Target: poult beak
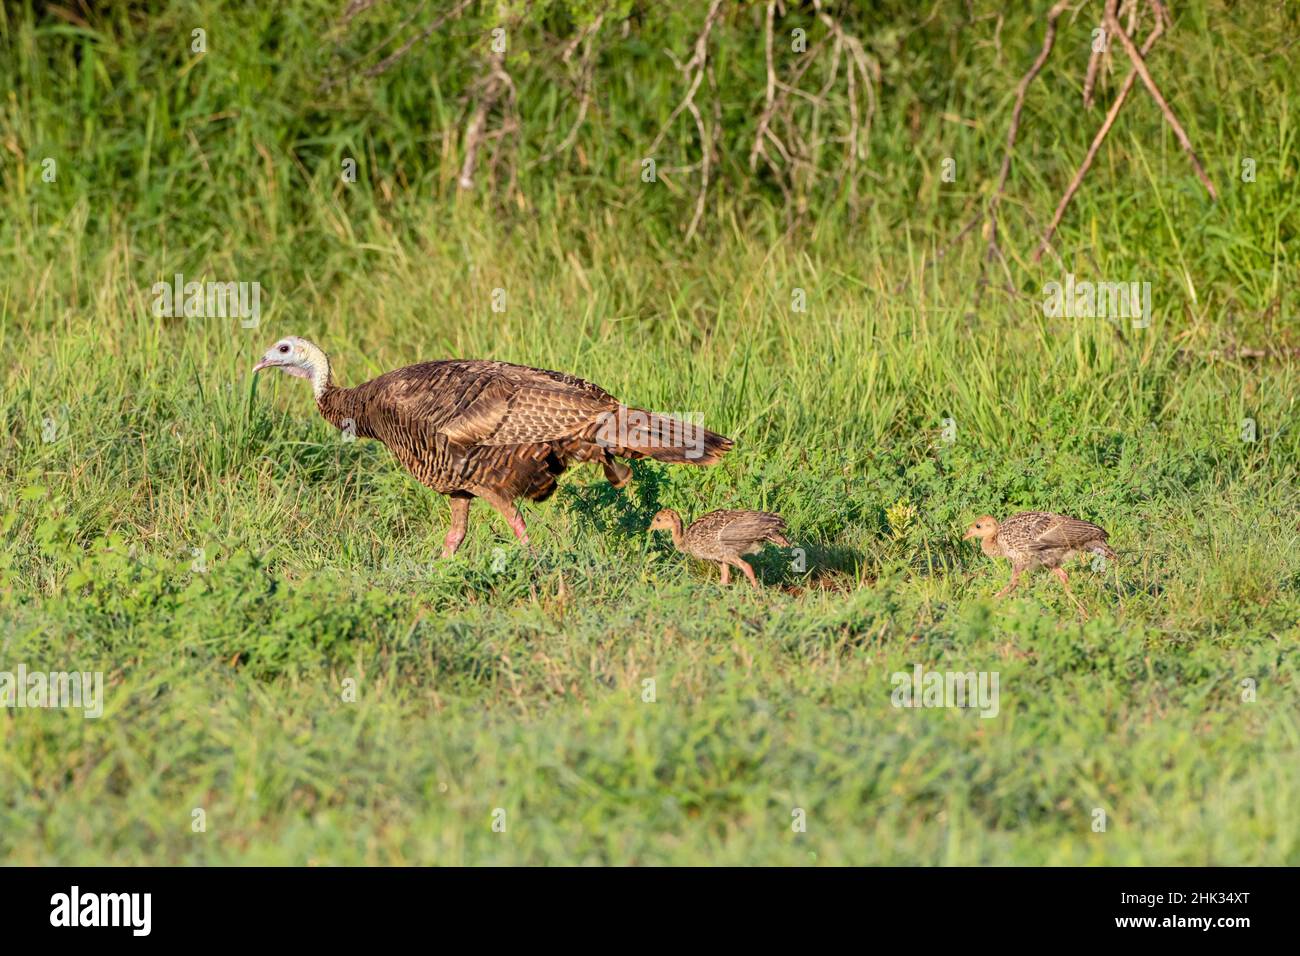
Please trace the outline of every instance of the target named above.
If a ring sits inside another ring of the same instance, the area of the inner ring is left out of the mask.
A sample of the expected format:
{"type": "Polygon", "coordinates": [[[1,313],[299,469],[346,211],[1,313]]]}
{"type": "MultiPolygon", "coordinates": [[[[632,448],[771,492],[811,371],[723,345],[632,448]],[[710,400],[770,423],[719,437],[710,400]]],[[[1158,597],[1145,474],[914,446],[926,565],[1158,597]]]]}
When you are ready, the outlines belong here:
{"type": "Polygon", "coordinates": [[[963,536],[962,540],[969,540],[975,537],[975,533],[973,529],[968,529],[966,533],[963,536]]]}

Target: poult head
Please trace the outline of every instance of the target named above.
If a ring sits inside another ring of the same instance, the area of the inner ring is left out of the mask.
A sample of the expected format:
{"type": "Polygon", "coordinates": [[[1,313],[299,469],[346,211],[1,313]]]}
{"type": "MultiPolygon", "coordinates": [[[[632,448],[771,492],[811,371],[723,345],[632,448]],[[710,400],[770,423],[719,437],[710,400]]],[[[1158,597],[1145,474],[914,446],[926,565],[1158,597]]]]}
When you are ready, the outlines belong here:
{"type": "Polygon", "coordinates": [[[993,517],[986,515],[976,520],[966,531],[962,540],[978,539],[983,540],[993,537],[998,531],[998,522],[993,517]]]}
{"type": "Polygon", "coordinates": [[[648,529],[650,531],[662,530],[671,531],[675,525],[680,520],[672,509],[662,509],[654,515],[648,529]]]}

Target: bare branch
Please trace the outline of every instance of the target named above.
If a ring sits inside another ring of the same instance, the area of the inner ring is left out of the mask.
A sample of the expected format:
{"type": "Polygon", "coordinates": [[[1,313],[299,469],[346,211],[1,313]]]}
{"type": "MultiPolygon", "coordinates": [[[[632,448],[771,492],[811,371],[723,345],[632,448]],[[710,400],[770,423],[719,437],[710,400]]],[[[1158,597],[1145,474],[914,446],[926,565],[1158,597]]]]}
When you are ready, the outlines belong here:
{"type": "Polygon", "coordinates": [[[493,51],[488,55],[486,74],[479,84],[480,88],[470,120],[466,127],[464,153],[458,186],[461,190],[469,190],[473,188],[479,150],[485,138],[487,117],[504,90],[513,93],[513,83],[504,69],[504,53],[493,51]]]}
{"type": "Polygon", "coordinates": [[[767,80],[765,91],[765,107],[758,124],[753,144],[749,156],[749,167],[751,171],[757,169],[757,159],[761,153],[766,159],[764,143],[776,106],[776,76],[773,62],[774,22],[776,0],[769,0],[765,13],[765,30],[764,34],[765,62],[767,80]]]}
{"type": "Polygon", "coordinates": [[[998,245],[997,232],[997,209],[1004,193],[1011,166],[1012,158],[1028,88],[1041,71],[1053,49],[1058,19],[1070,6],[1070,0],[1059,0],[1048,12],[1043,44],[1034,62],[1018,83],[1015,92],[1015,102],[1009,127],[1005,151],[997,182],[987,208],[987,250],[976,299],[977,304],[986,280],[984,272],[985,267],[996,259],[1005,265],[1005,259],[998,245]]]}
{"type": "Polygon", "coordinates": [[[565,137],[557,147],[529,165],[535,167],[569,151],[573,146],[586,119],[592,100],[594,85],[595,37],[603,22],[607,11],[602,11],[593,22],[579,32],[577,36],[567,44],[561,56],[561,61],[568,64],[579,44],[584,48],[579,67],[579,103],[576,117],[565,137]]]}
{"type": "Polygon", "coordinates": [[[686,232],[687,242],[693,237],[703,214],[712,163],[713,143],[695,100],[699,88],[709,72],[708,55],[708,39],[722,11],[722,0],[713,0],[695,41],[691,58],[685,63],[679,63],[670,50],[666,52],[676,67],[689,81],[688,89],[682,100],[676,105],[648,150],[648,155],[654,155],[676,119],[684,111],[689,112],[695,122],[701,149],[700,171],[701,179],[693,215],[686,232]]]}
{"type": "MultiPolygon", "coordinates": [[[[361,76],[371,78],[383,74],[415,46],[427,39],[448,22],[458,17],[474,0],[461,0],[458,4],[417,34],[409,39],[400,47],[377,63],[361,72],[361,76]]],[[[427,0],[403,20],[396,31],[377,47],[361,57],[362,62],[390,43],[414,20],[427,4],[427,0]]],[[[380,0],[353,0],[345,12],[340,26],[345,25],[358,14],[375,5],[380,0]]],[[[334,74],[326,77],[319,85],[318,90],[327,91],[343,83],[349,76],[334,74]]]]}
{"type": "MultiPolygon", "coordinates": [[[[1103,42],[1103,50],[1094,49],[1089,59],[1083,90],[1083,101],[1085,109],[1091,109],[1094,101],[1094,89],[1099,70],[1109,45],[1103,42]]],[[[1103,29],[1110,29],[1105,24],[1106,16],[1113,16],[1120,0],[1105,0],[1106,4],[1103,14],[1103,29]]]]}
{"type": "MultiPolygon", "coordinates": [[[[1160,108],[1166,121],[1170,126],[1190,160],[1197,175],[1213,199],[1218,200],[1218,193],[1201,164],[1187,135],[1148,70],[1143,57],[1126,34],[1119,27],[1119,23],[1115,15],[1111,12],[1107,22],[1116,33],[1135,69],[1149,92],[1160,108]]],[[[1162,17],[1166,15],[1162,4],[1157,0],[1153,0],[1153,4],[1157,10],[1157,16],[1162,17]]]]}
{"type": "MultiPolygon", "coordinates": [[[[1067,208],[1091,166],[1103,142],[1114,123],[1136,81],[1137,73],[1135,69],[1130,71],[1098,131],[1094,137],[1084,158],[1057,206],[1055,213],[1031,261],[1036,264],[1050,245],[1051,240],[1060,224],[1067,208]]],[[[1146,56],[1163,33],[1163,18],[1157,13],[1155,27],[1142,45],[1142,57],[1146,56]]]]}
{"type": "MultiPolygon", "coordinates": [[[[678,70],[691,77],[687,92],[681,101],[675,106],[648,150],[648,154],[653,155],[658,149],[672,124],[692,102],[704,77],[704,68],[707,61],[707,45],[709,37],[721,11],[722,0],[713,0],[704,22],[693,46],[693,55],[685,65],[677,64],[678,70]]],[[[671,51],[667,54],[672,58],[671,51]]]]}

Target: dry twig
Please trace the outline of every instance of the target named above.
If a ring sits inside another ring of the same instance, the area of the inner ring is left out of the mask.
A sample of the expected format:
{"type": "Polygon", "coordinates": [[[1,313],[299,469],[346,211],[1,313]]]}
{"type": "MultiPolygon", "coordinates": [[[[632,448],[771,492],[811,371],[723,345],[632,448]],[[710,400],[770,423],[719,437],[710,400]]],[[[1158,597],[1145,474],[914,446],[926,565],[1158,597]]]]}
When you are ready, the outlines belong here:
{"type": "Polygon", "coordinates": [[[479,150],[486,139],[518,130],[518,123],[505,122],[500,130],[490,136],[486,132],[487,118],[503,95],[508,96],[508,104],[513,104],[515,92],[513,82],[504,68],[505,53],[493,50],[488,55],[484,77],[479,82],[474,108],[466,128],[463,160],[457,183],[461,190],[473,189],[479,150]]]}
{"type": "MultiPolygon", "coordinates": [[[[1107,22],[1116,33],[1135,69],[1148,91],[1159,106],[1166,121],[1170,126],[1190,160],[1197,175],[1213,199],[1218,201],[1218,193],[1201,164],[1184,129],[1178,121],[1146,66],[1143,56],[1120,27],[1116,17],[1113,13],[1108,16],[1107,22]]],[[[1168,16],[1160,0],[1151,0],[1159,19],[1168,16]]]]}
{"type": "MultiPolygon", "coordinates": [[[[386,72],[415,46],[426,40],[448,22],[460,16],[474,0],[461,0],[457,4],[403,44],[395,51],[361,72],[361,77],[372,78],[386,72]]],[[[394,32],[381,43],[361,57],[358,62],[363,62],[394,41],[415,19],[427,5],[427,0],[401,21],[394,32]]],[[[359,14],[378,4],[381,0],[353,0],[345,11],[338,27],[345,27],[359,14]]],[[[340,85],[351,77],[340,72],[333,72],[322,80],[318,88],[322,93],[340,85]]]]}
{"type": "Polygon", "coordinates": [[[591,105],[594,87],[595,38],[603,23],[607,11],[602,11],[592,22],[581,30],[566,46],[560,58],[567,65],[580,45],[583,50],[578,69],[577,83],[579,94],[577,115],[566,135],[557,147],[533,162],[530,166],[537,166],[569,151],[573,146],[585,121],[591,105]]]}
{"type": "MultiPolygon", "coordinates": [[[[1094,49],[1089,60],[1083,88],[1083,101],[1085,109],[1091,109],[1094,101],[1094,90],[1098,74],[1109,47],[1107,43],[1103,42],[1103,50],[1094,49]]],[[[1105,25],[1107,16],[1113,16],[1120,0],[1105,0],[1105,6],[1102,19],[1102,30],[1110,29],[1105,25]]]]}
{"type": "Polygon", "coordinates": [[[977,294],[977,302],[986,282],[985,267],[996,259],[1003,262],[1005,269],[1005,259],[998,244],[997,235],[997,210],[1004,193],[1011,166],[1012,158],[1028,88],[1041,71],[1054,46],[1058,18],[1070,7],[1071,0],[1058,0],[1048,12],[1043,44],[1038,55],[1028,71],[1023,75],[1015,90],[1015,102],[1009,127],[1003,160],[995,188],[988,205],[986,230],[988,239],[985,265],[981,267],[980,290],[977,294]]]}
{"type": "Polygon", "coordinates": [[[692,238],[702,217],[711,172],[713,145],[700,112],[695,103],[695,96],[708,71],[708,39],[721,13],[722,0],[713,0],[695,41],[691,58],[683,64],[678,62],[671,51],[666,51],[679,71],[689,79],[688,88],[682,100],[675,106],[648,150],[648,155],[654,155],[674,122],[684,111],[689,112],[695,121],[701,147],[701,157],[698,166],[701,172],[701,182],[692,218],[686,232],[687,242],[692,238]]]}
{"type": "MultiPolygon", "coordinates": [[[[1110,108],[1101,126],[1093,139],[1085,156],[1062,197],[1037,249],[1031,259],[1034,264],[1038,263],[1049,246],[1069,204],[1091,166],[1104,140],[1109,132],[1135,83],[1137,76],[1136,70],[1131,70],[1110,108]]],[[[1163,33],[1163,13],[1157,8],[1155,26],[1143,44],[1142,57],[1146,56],[1163,33]]]]}

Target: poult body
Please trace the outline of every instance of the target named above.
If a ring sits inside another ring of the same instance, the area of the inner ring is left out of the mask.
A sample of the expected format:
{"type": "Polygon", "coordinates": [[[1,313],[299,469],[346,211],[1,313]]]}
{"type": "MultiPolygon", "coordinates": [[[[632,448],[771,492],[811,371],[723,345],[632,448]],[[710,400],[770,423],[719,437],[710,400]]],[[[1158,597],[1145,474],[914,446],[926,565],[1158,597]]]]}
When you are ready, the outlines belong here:
{"type": "Polygon", "coordinates": [[[758,581],[750,564],[743,560],[742,555],[760,552],[767,542],[790,548],[785,521],[780,515],[760,511],[723,509],[707,513],[685,528],[679,514],[671,509],[663,509],[654,516],[649,527],[650,531],[665,530],[670,532],[674,546],[683,553],[718,564],[721,570],[721,583],[730,584],[730,569],[734,567],[742,571],[753,587],[758,587],[758,581]]]}
{"type": "Polygon", "coordinates": [[[1036,567],[1047,567],[1058,578],[1070,599],[1082,609],[1081,605],[1070,590],[1066,571],[1062,565],[1078,554],[1092,553],[1114,561],[1118,558],[1107,543],[1108,533],[1095,524],[1059,514],[1033,511],[1015,514],[1000,522],[990,516],[982,516],[967,529],[963,540],[978,539],[983,552],[990,557],[1008,559],[1013,567],[1011,581],[995,596],[1004,597],[1018,586],[1021,574],[1036,567]]]}

